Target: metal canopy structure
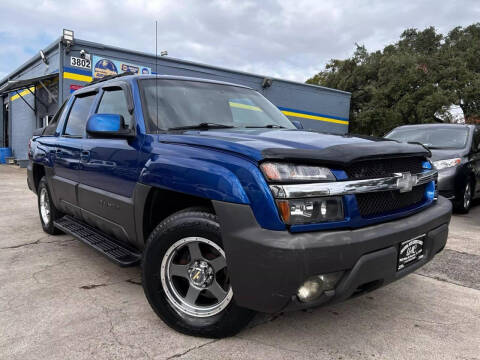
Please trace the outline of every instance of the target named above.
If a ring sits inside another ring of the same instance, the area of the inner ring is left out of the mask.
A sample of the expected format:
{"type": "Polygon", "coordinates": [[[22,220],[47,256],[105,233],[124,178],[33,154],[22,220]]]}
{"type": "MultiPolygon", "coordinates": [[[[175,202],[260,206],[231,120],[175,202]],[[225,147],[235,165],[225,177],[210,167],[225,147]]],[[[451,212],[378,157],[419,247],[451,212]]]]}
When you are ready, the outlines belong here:
{"type": "Polygon", "coordinates": [[[50,91],[43,81],[53,79],[60,75],[57,73],[49,74],[37,77],[19,80],[10,80],[5,83],[5,85],[0,88],[0,96],[6,93],[16,92],[16,93],[31,110],[36,114],[36,103],[37,101],[42,104],[46,108],[48,108],[47,104],[46,104],[36,96],[34,91],[30,87],[39,85],[45,90],[54,101],[58,104],[58,100],[56,96],[50,91]],[[19,91],[25,90],[32,94],[35,100],[35,104],[33,108],[25,99],[19,91]]]}
{"type": "Polygon", "coordinates": [[[21,90],[30,88],[32,86],[39,84],[43,87],[46,88],[42,81],[52,79],[60,75],[57,73],[53,73],[37,77],[19,80],[10,80],[5,83],[0,89],[0,95],[4,95],[3,94],[21,90]]]}

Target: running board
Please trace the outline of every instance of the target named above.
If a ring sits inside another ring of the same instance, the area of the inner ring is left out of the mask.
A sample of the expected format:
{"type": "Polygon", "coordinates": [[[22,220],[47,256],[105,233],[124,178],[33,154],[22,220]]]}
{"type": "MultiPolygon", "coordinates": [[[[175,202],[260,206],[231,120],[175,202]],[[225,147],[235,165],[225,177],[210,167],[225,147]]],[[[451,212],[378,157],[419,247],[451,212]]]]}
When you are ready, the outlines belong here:
{"type": "Polygon", "coordinates": [[[97,250],[111,260],[122,267],[133,266],[138,264],[141,259],[141,254],[133,251],[120,244],[100,231],[70,216],[67,215],[54,222],[54,226],[62,231],[71,235],[97,250]]]}

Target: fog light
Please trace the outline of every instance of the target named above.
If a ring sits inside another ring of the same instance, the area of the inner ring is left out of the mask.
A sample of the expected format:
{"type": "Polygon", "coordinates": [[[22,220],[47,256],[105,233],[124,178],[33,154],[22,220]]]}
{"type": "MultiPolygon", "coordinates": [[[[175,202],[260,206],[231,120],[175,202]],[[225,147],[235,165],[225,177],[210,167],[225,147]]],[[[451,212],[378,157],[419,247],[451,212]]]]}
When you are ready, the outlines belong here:
{"type": "Polygon", "coordinates": [[[343,274],[343,271],[338,272],[313,276],[306,280],[299,288],[297,292],[297,296],[300,301],[305,302],[310,302],[318,298],[326,291],[334,289],[343,274]]]}

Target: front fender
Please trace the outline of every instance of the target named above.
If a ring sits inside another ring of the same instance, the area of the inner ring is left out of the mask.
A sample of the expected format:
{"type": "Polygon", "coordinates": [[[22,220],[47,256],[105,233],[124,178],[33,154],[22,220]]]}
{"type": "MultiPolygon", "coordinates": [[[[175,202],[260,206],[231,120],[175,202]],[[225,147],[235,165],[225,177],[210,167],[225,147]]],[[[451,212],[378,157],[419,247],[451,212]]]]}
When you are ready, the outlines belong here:
{"type": "Polygon", "coordinates": [[[236,203],[249,204],[250,202],[238,178],[229,170],[222,166],[205,161],[194,159],[185,158],[179,159],[174,159],[158,155],[154,155],[147,163],[141,174],[140,181],[141,183],[200,197],[213,200],[219,200],[236,203]]]}
{"type": "Polygon", "coordinates": [[[161,143],[155,149],[149,148],[153,153],[145,164],[140,176],[140,183],[164,189],[183,193],[211,200],[250,205],[258,222],[262,227],[273,230],[284,230],[285,226],[279,216],[272,196],[267,184],[256,163],[247,158],[212,149],[174,144],[161,143]]]}

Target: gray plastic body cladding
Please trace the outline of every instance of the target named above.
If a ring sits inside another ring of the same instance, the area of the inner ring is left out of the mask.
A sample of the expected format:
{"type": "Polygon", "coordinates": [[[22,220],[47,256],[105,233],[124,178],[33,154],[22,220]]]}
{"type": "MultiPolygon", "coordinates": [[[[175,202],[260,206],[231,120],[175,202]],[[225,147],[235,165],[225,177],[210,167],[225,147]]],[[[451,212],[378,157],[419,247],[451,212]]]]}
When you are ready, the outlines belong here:
{"type": "Polygon", "coordinates": [[[136,231],[136,240],[134,246],[140,250],[143,250],[146,244],[146,239],[144,235],[144,216],[146,216],[144,212],[147,199],[152,187],[150,186],[139,183],[136,183],[134,190],[133,198],[134,208],[134,215],[136,231]]]}
{"type": "Polygon", "coordinates": [[[272,159],[334,165],[341,166],[346,166],[356,161],[387,158],[420,156],[425,158],[431,156],[430,151],[420,145],[412,144],[406,144],[383,140],[371,142],[366,142],[352,143],[330,146],[320,150],[314,149],[267,148],[261,152],[265,159],[272,159]]]}
{"type": "Polygon", "coordinates": [[[445,246],[451,214],[451,202],[441,197],[434,205],[417,214],[401,219],[354,230],[323,231],[292,234],[287,231],[273,231],[264,229],[259,226],[249,206],[245,205],[214,201],[214,207],[219,218],[228,267],[236,302],[241,306],[263,312],[274,313],[288,308],[310,307],[329,301],[342,300],[351,296],[359,286],[368,281],[377,280],[387,283],[412,271],[429,261],[435,254],[445,246]],[[346,274],[339,284],[336,292],[328,297],[322,297],[319,302],[304,305],[295,303],[295,295],[298,288],[309,276],[345,270],[346,274]],[[426,233],[425,247],[426,256],[418,263],[396,273],[398,243],[426,233]]]}
{"type": "Polygon", "coordinates": [[[125,243],[135,242],[136,238],[136,234],[134,218],[134,208],[132,199],[107,191],[78,183],[77,189],[78,195],[78,207],[81,208],[82,218],[86,223],[91,225],[125,243]]]}

